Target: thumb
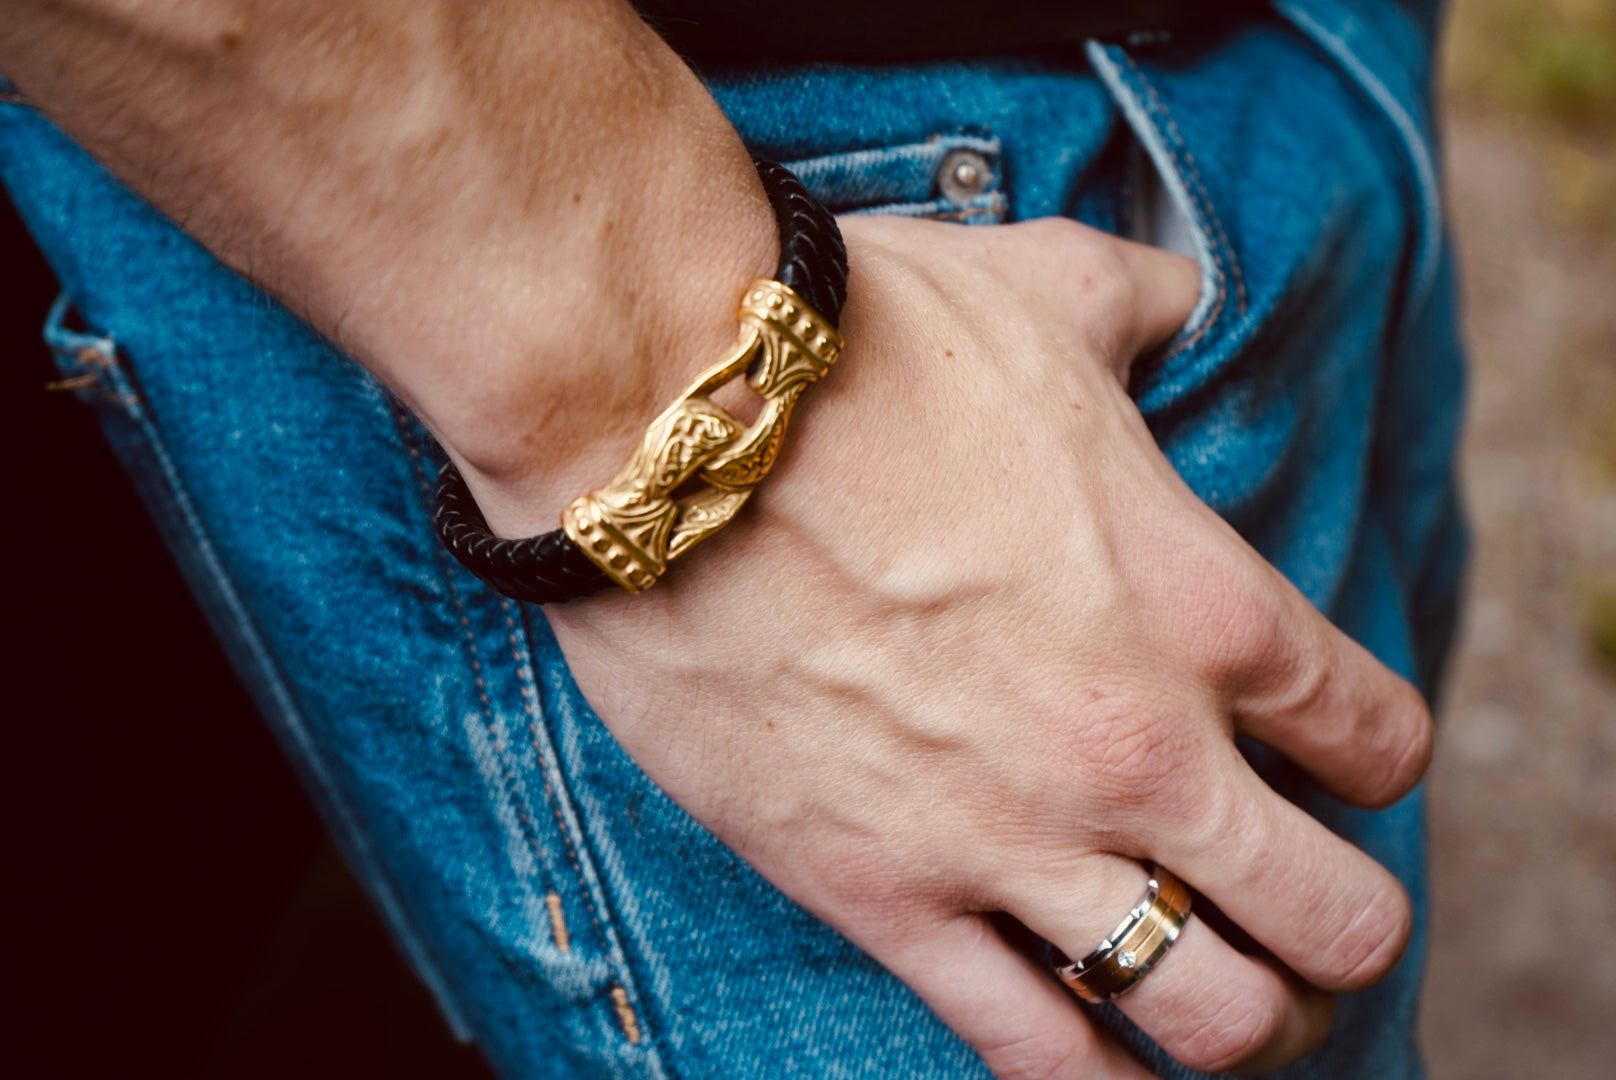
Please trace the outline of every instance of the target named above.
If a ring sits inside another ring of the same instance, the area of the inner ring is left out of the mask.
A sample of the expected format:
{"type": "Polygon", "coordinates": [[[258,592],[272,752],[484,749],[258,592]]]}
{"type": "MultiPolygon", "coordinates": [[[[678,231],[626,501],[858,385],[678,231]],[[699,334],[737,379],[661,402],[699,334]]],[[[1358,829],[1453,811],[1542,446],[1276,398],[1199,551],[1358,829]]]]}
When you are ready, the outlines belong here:
{"type": "Polygon", "coordinates": [[[1202,277],[1199,265],[1189,257],[1129,240],[1116,239],[1120,256],[1131,287],[1132,303],[1132,323],[1125,341],[1128,346],[1117,360],[1125,366],[1120,375],[1126,383],[1127,371],[1138,356],[1167,344],[1184,326],[1198,303],[1202,288],[1202,277]]]}

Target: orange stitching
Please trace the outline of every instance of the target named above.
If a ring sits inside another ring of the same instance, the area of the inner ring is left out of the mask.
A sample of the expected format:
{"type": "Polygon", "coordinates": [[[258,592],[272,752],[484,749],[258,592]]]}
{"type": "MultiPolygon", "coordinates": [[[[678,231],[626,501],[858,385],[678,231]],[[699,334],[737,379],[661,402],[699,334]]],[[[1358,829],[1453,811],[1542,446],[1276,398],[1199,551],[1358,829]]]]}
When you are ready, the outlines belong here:
{"type": "MultiPolygon", "coordinates": [[[[570,862],[579,880],[580,889],[595,932],[605,952],[606,937],[583,877],[581,865],[569,835],[547,771],[541,764],[546,800],[551,806],[570,862]]],[[[488,698],[469,618],[447,563],[447,555],[439,549],[438,564],[445,570],[444,579],[466,635],[480,700],[485,705],[485,716],[492,725],[491,703],[488,698]]],[[[519,678],[528,694],[529,730],[536,744],[539,736],[533,716],[538,691],[526,666],[522,661],[517,627],[512,614],[514,606],[508,599],[501,598],[519,678]]],[[[622,986],[614,983],[611,992],[611,999],[626,1037],[631,1044],[639,1044],[643,1037],[642,1028],[622,986]]],[[[410,436],[401,410],[394,403],[392,411],[418,479],[421,494],[430,500],[430,487],[420,453],[410,436]]],[[[559,950],[569,952],[571,944],[558,893],[547,892],[546,902],[559,950]]],[[[541,866],[535,833],[525,810],[516,806],[524,838],[541,866]]],[[[504,773],[508,782],[512,780],[508,768],[504,773]]],[[[504,750],[503,744],[496,742],[496,749],[504,750]]]]}
{"type": "Polygon", "coordinates": [[[615,1007],[619,1021],[626,1037],[631,1044],[638,1044],[642,1037],[636,1015],[628,1001],[626,991],[620,986],[613,985],[611,992],[611,999],[615,1007]]]}
{"type": "MultiPolygon", "coordinates": [[[[1206,218],[1216,233],[1221,246],[1220,251],[1227,270],[1234,280],[1238,299],[1237,310],[1242,316],[1249,304],[1241,266],[1234,254],[1234,247],[1207,191],[1197,163],[1172,114],[1163,107],[1161,115],[1180,147],[1184,159],[1198,189],[1206,218]]],[[[1153,84],[1146,84],[1152,98],[1156,100],[1156,90],[1153,84]]]]}
{"type": "Polygon", "coordinates": [[[537,687],[526,664],[523,660],[518,628],[513,615],[514,605],[509,599],[502,599],[512,652],[528,705],[529,719],[528,729],[536,758],[539,762],[546,802],[552,810],[559,835],[578,882],[579,890],[597,939],[603,951],[609,952],[607,937],[603,928],[581,866],[581,861],[573,844],[548,771],[543,765],[544,755],[540,745],[542,741],[538,728],[537,687]]]}
{"type": "Polygon", "coordinates": [[[1216,254],[1220,273],[1226,269],[1234,279],[1238,296],[1238,310],[1243,315],[1247,306],[1247,295],[1241,267],[1233,255],[1233,246],[1210,198],[1192,152],[1172,114],[1166,107],[1154,85],[1127,53],[1117,51],[1148,95],[1150,111],[1166,125],[1171,138],[1189,171],[1195,190],[1191,192],[1197,208],[1214,231],[1221,246],[1216,254]]]}
{"type": "Polygon", "coordinates": [[[1226,277],[1233,277],[1236,289],[1238,312],[1243,315],[1247,309],[1248,298],[1242,270],[1233,254],[1233,246],[1213,206],[1193,155],[1174,118],[1163,102],[1155,86],[1127,53],[1120,49],[1112,49],[1113,54],[1119,58],[1133,76],[1137,87],[1142,87],[1147,96],[1146,107],[1170,141],[1169,150],[1175,160],[1188,169],[1186,189],[1196,212],[1214,233],[1218,245],[1212,253],[1218,292],[1212,308],[1203,324],[1188,338],[1178,343],[1152,367],[1158,368],[1198,344],[1219,321],[1226,298],[1226,277]]]}
{"type": "MultiPolygon", "coordinates": [[[[83,375],[66,378],[55,383],[46,383],[46,391],[62,390],[92,389],[102,400],[131,411],[141,409],[142,401],[138,393],[123,393],[114,387],[110,388],[99,383],[99,376],[104,373],[114,376],[122,373],[116,353],[116,345],[106,338],[107,346],[84,345],[74,353],[74,363],[96,369],[83,375]],[[81,386],[80,379],[86,380],[81,386]]],[[[136,385],[133,371],[123,374],[124,382],[133,389],[136,385]]]]}
{"type": "Polygon", "coordinates": [[[928,220],[943,221],[967,224],[982,218],[998,219],[1003,217],[1004,208],[1001,204],[996,206],[948,211],[943,211],[923,216],[928,220]]]}
{"type": "MultiPolygon", "coordinates": [[[[443,579],[463,630],[485,726],[495,750],[503,756],[507,746],[499,737],[478,651],[476,640],[466,608],[447,562],[447,554],[437,545],[433,545],[437,552],[436,560],[443,573],[443,579]]],[[[504,800],[516,813],[522,836],[537,867],[542,868],[544,861],[533,822],[515,795],[516,779],[508,763],[502,760],[501,773],[509,789],[504,800]]],[[[417,477],[420,493],[429,500],[431,491],[421,454],[410,435],[404,418],[396,403],[390,403],[393,416],[417,477]]]]}
{"type": "MultiPolygon", "coordinates": [[[[503,602],[512,654],[529,703],[529,733],[534,742],[534,751],[544,777],[544,792],[556,821],[558,831],[579,885],[579,889],[594,932],[603,950],[609,953],[606,934],[593,899],[585,881],[580,859],[570,837],[548,770],[543,765],[544,756],[540,747],[538,689],[528,665],[524,661],[520,632],[514,615],[515,605],[506,598],[503,602]]],[[[643,1036],[643,1031],[622,987],[619,983],[612,989],[612,998],[626,1036],[631,1044],[638,1044],[643,1036]]],[[[551,907],[553,919],[560,911],[560,900],[557,896],[551,907]]]]}
{"type": "Polygon", "coordinates": [[[49,392],[73,391],[90,387],[98,383],[100,376],[96,373],[88,373],[80,375],[44,383],[44,389],[49,392]]]}
{"type": "MultiPolygon", "coordinates": [[[[590,895],[575,848],[567,834],[565,818],[556,800],[552,783],[547,776],[543,785],[546,799],[550,804],[570,863],[578,880],[579,889],[592,925],[603,949],[607,948],[606,937],[601,925],[593,900],[590,895]]],[[[536,729],[530,724],[530,733],[534,738],[538,737],[536,729]]]]}
{"type": "Polygon", "coordinates": [[[108,350],[86,345],[77,350],[74,357],[75,363],[101,368],[109,368],[115,364],[115,357],[108,350]]]}
{"type": "MultiPolygon", "coordinates": [[[[1163,364],[1193,347],[1217,324],[1227,298],[1226,271],[1221,251],[1213,251],[1216,291],[1214,303],[1207,317],[1190,337],[1178,343],[1162,360],[1163,364]]],[[[1198,192],[1190,191],[1190,196],[1195,205],[1195,209],[1205,216],[1198,192]]],[[[1145,88],[1154,100],[1154,91],[1147,82],[1145,88]]]]}
{"type": "Polygon", "coordinates": [[[553,935],[558,950],[563,953],[570,952],[570,937],[563,911],[561,898],[556,892],[550,891],[546,896],[546,905],[551,919],[553,935]]]}

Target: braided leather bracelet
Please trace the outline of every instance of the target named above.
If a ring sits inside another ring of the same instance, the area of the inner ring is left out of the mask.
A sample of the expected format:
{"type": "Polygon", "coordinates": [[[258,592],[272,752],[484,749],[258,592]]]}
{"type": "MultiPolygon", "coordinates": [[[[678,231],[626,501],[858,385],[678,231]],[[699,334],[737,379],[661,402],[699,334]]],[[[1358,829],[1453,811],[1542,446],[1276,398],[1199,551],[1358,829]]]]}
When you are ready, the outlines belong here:
{"type": "Polygon", "coordinates": [[[446,463],[439,476],[434,521],[440,538],[459,563],[502,594],[533,603],[565,601],[594,593],[614,582],[633,593],[653,585],[671,560],[730,520],[774,463],[791,409],[803,388],[823,374],[835,360],[842,342],[836,328],[846,295],[847,267],[845,248],[835,221],[788,170],[772,162],[754,162],[778,221],[780,256],[775,278],[756,281],[744,293],[737,316],[742,328],[735,348],[654,421],[625,467],[611,483],[574,501],[562,514],[562,528],[523,540],[494,537],[455,465],[446,463]],[[710,392],[742,373],[765,402],[756,422],[745,426],[710,400],[710,392]]]}

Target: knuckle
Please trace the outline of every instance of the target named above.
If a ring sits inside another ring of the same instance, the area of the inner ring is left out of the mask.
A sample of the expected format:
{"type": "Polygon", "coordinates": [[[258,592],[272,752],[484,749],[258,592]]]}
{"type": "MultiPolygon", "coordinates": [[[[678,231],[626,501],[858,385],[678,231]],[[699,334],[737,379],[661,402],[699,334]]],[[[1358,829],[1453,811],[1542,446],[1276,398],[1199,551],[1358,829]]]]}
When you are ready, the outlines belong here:
{"type": "Polygon", "coordinates": [[[1274,709],[1277,714],[1304,720],[1316,718],[1327,714],[1332,685],[1338,677],[1336,653],[1331,648],[1296,649],[1288,659],[1285,689],[1274,709]]]}
{"type": "Polygon", "coordinates": [[[1099,725],[1090,737],[1083,740],[1084,767],[1094,789],[1113,804],[1124,807],[1156,806],[1175,797],[1189,752],[1184,724],[1134,714],[1116,717],[1099,725]]]}
{"type": "Polygon", "coordinates": [[[1183,800],[1183,816],[1177,827],[1188,849],[1210,853],[1233,864],[1251,864],[1253,854],[1271,850],[1276,846],[1272,831],[1275,823],[1252,798],[1250,792],[1238,783],[1208,783],[1190,790],[1194,795],[1183,800]]]}
{"type": "Polygon", "coordinates": [[[1079,296],[1097,316],[1084,320],[1090,330],[1092,344],[1106,353],[1122,350],[1127,342],[1126,332],[1135,324],[1141,305],[1140,286],[1118,247],[1113,242],[1094,245],[1085,253],[1083,266],[1078,276],[1079,296]]]}
{"type": "Polygon", "coordinates": [[[1055,215],[1031,220],[1014,226],[1026,233],[1030,242],[1041,245],[1056,243],[1063,245],[1067,254],[1086,258],[1089,253],[1106,247],[1110,238],[1107,234],[1071,218],[1055,215]]]}
{"type": "Polygon", "coordinates": [[[1346,926],[1327,950],[1325,962],[1335,985],[1330,989],[1349,990],[1362,989],[1377,982],[1389,972],[1401,957],[1413,930],[1413,916],[1411,904],[1401,888],[1390,888],[1379,891],[1351,917],[1346,926]]]}
{"type": "Polygon", "coordinates": [[[1390,716],[1383,712],[1379,718],[1382,729],[1379,752],[1376,756],[1381,765],[1361,794],[1364,804],[1374,807],[1384,806],[1399,799],[1414,787],[1429,767],[1435,748],[1435,729],[1430,713],[1417,693],[1409,687],[1408,700],[1393,707],[1390,716]]]}
{"type": "Polygon", "coordinates": [[[1295,651],[1294,639],[1288,634],[1280,608],[1269,590],[1247,580],[1245,575],[1212,572],[1187,583],[1183,596],[1193,607],[1193,618],[1186,623],[1194,627],[1206,678],[1216,686],[1244,681],[1271,669],[1295,651]]]}
{"type": "Polygon", "coordinates": [[[1280,1012],[1265,1002],[1237,998],[1227,1000],[1194,1023],[1169,1049],[1180,1063],[1194,1070],[1205,1072],[1221,1072],[1237,1066],[1250,1059],[1272,1042],[1278,1033],[1282,1020],[1280,1012]]]}
{"type": "Polygon", "coordinates": [[[1097,301],[1106,304],[1121,304],[1129,313],[1138,300],[1137,283],[1121,247],[1114,239],[1101,234],[1090,238],[1082,252],[1087,272],[1085,279],[1089,291],[1097,301]]]}
{"type": "Polygon", "coordinates": [[[1075,301],[1085,311],[1102,317],[1083,319],[1084,325],[1102,331],[1128,325],[1139,306],[1141,287],[1124,251],[1123,242],[1105,233],[1066,218],[1052,217],[1027,223],[1029,230],[1028,239],[1046,245],[1048,250],[1054,251],[1064,272],[1063,296],[1069,301],[1075,301]]]}

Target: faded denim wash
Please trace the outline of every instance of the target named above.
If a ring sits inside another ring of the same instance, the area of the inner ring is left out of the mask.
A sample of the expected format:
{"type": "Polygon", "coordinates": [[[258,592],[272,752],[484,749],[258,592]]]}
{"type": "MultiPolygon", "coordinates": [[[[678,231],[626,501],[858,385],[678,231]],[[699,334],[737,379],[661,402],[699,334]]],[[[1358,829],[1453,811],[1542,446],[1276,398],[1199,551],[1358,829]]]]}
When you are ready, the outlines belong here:
{"type": "MultiPolygon", "coordinates": [[[[436,448],[372,379],[121,186],[26,104],[0,104],[0,173],[65,288],[46,331],[64,374],[96,376],[84,391],[327,822],[451,1024],[509,1077],[982,1077],[982,1062],[885,970],[767,884],[659,791],[619,749],[578,692],[540,609],[504,600],[461,571],[436,544],[429,521],[436,448]]],[[[1062,213],[1127,234],[1141,168],[1152,167],[1188,222],[1206,282],[1194,316],[1164,357],[1138,374],[1134,392],[1155,434],[1184,478],[1335,621],[1395,669],[1434,689],[1450,630],[1463,544],[1451,479],[1461,380],[1450,257],[1443,240],[1429,110],[1430,18],[1385,0],[1285,0],[1272,18],[1210,40],[1091,45],[1062,55],[890,68],[823,67],[707,73],[714,93],[757,153],[790,164],[834,210],[934,216],[979,225],[1062,213]],[[941,194],[935,172],[949,151],[965,149],[990,164],[989,180],[965,200],[941,194]]],[[[1422,1075],[1413,1034],[1425,939],[1423,922],[1408,956],[1384,984],[1345,999],[1329,1043],[1283,1077],[1392,1080],[1422,1075]]],[[[1377,814],[1344,809],[1262,748],[1249,748],[1274,785],[1391,868],[1426,909],[1422,795],[1377,814]]],[[[1095,1013],[1165,1076],[1188,1077],[1110,1008],[1095,1013]]]]}

